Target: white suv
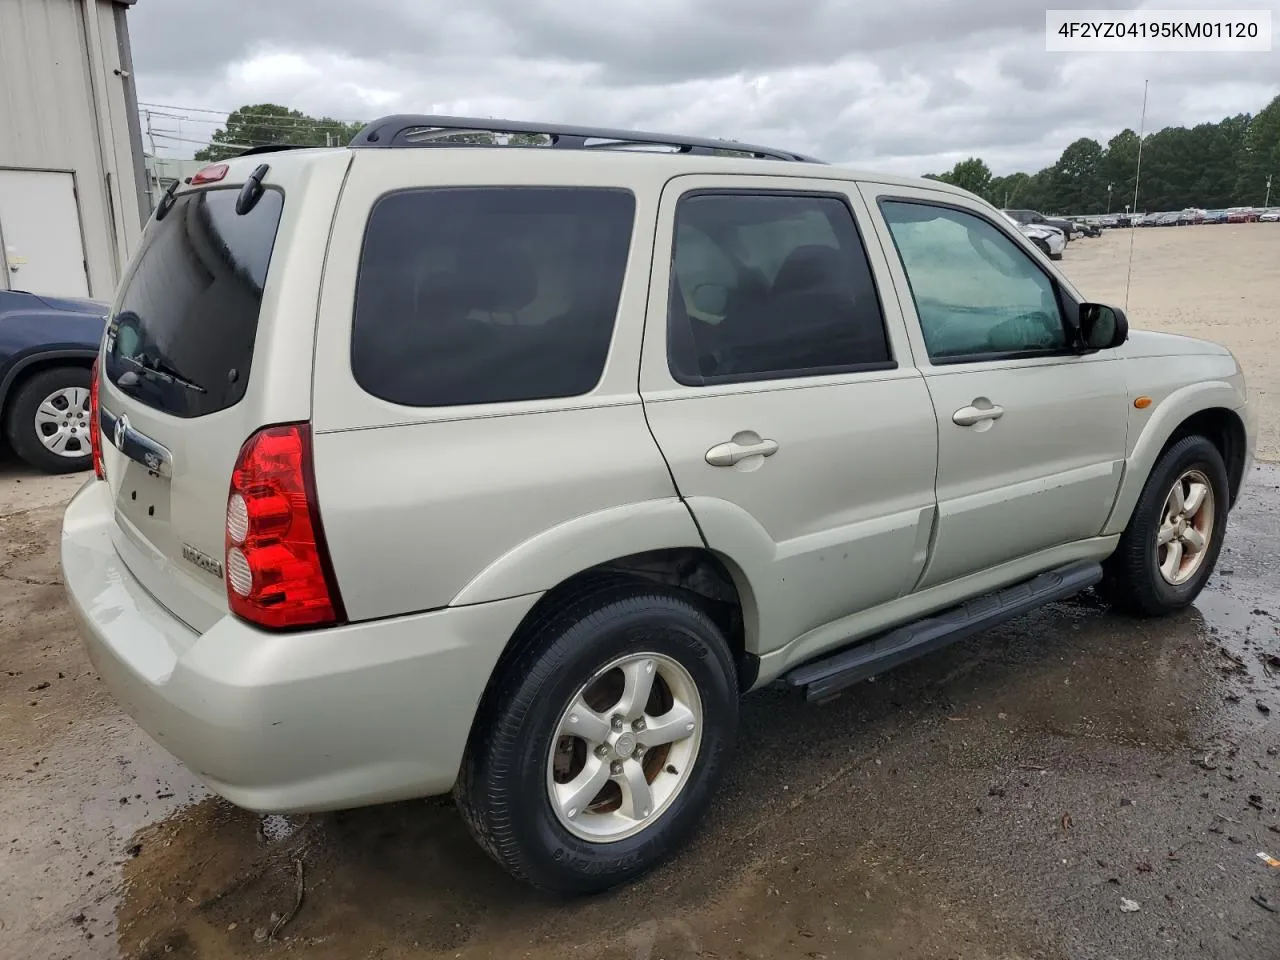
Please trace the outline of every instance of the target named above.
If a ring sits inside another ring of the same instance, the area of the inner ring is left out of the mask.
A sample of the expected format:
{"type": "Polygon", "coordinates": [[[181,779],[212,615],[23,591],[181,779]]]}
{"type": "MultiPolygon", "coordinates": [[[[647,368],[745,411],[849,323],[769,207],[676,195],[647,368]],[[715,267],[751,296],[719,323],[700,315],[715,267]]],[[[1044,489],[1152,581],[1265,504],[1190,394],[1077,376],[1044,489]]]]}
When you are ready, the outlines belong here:
{"type": "Polygon", "coordinates": [[[582,893],[627,880],[678,849],[707,806],[734,742],[740,693],[778,682],[817,699],[957,638],[1097,584],[1125,610],[1155,616],[1187,606],[1210,575],[1252,454],[1254,426],[1239,366],[1227,350],[1205,341],[1129,331],[1122,311],[1088,302],[996,208],[943,182],[853,173],[780,150],[655,134],[400,115],[372,123],[347,148],[263,151],[209,167],[160,203],[115,300],[92,386],[95,474],[67,508],[61,550],[67,588],[100,675],[139,725],[231,802],[256,811],[316,811],[452,792],[477,839],[510,872],[544,888],[582,893]]]}

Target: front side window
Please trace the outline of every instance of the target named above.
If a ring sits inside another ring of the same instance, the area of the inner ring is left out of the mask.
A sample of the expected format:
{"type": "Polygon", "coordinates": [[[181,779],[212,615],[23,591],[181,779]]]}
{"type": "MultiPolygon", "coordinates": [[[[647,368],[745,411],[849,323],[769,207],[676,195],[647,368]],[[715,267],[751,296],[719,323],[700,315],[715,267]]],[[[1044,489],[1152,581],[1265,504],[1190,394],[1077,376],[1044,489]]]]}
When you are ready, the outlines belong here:
{"type": "Polygon", "coordinates": [[[601,377],[612,338],[635,215],[633,194],[620,189],[540,187],[414,188],[379,199],[370,216],[361,257],[353,323],[351,361],[354,378],[368,393],[391,402],[418,407],[453,406],[578,396],[590,392],[601,377]]]}
{"type": "Polygon", "coordinates": [[[669,360],[673,376],[681,383],[696,384],[814,375],[893,366],[883,318],[870,267],[850,210],[840,198],[816,195],[715,193],[690,195],[679,202],[676,218],[669,319],[669,360]]]}
{"type": "Polygon", "coordinates": [[[950,362],[1058,352],[1067,348],[1066,333],[1054,283],[1013,240],[986,219],[958,209],[908,201],[883,201],[880,205],[908,279],[929,356],[934,361],[950,362]]]}

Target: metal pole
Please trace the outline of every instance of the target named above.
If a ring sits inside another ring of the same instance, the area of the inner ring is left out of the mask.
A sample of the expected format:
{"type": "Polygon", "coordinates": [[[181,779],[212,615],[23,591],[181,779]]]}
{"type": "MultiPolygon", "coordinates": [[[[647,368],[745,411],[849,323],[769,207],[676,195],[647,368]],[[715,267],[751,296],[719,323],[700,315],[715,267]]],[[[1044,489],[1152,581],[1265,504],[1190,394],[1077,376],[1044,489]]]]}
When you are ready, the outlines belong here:
{"type": "Polygon", "coordinates": [[[1268,175],[1266,186],[1266,195],[1264,201],[1264,207],[1269,206],[1269,199],[1272,182],[1272,175],[1268,175]]]}

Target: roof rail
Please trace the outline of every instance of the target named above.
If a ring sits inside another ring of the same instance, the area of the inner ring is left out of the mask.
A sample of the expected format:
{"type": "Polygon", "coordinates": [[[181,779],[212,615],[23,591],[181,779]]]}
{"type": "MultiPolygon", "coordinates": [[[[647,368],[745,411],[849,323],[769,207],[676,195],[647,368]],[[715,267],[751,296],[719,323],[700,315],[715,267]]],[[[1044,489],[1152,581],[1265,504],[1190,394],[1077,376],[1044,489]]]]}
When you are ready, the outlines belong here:
{"type": "Polygon", "coordinates": [[[681,154],[712,155],[721,153],[742,154],[755,158],[814,163],[825,162],[796,152],[726,140],[690,137],[682,135],[532,122],[443,116],[402,114],[387,116],[368,123],[352,140],[348,146],[355,148],[384,148],[447,146],[541,146],[527,143],[511,144],[459,141],[453,138],[463,135],[523,134],[545,136],[551,148],[584,150],[623,149],[634,147],[668,147],[681,154]]]}
{"type": "Polygon", "coordinates": [[[234,157],[242,157],[282,151],[304,149],[314,149],[305,144],[289,144],[279,143],[277,144],[266,144],[254,146],[246,149],[234,155],[234,157]]]}

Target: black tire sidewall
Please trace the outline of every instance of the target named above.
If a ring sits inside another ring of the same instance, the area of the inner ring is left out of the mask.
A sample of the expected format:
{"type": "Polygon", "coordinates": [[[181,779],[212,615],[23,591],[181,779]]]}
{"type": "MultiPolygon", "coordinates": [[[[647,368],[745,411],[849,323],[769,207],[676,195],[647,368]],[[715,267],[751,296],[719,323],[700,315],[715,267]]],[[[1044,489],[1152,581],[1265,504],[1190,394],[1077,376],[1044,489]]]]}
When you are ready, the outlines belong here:
{"type": "Polygon", "coordinates": [[[1157,465],[1141,495],[1125,538],[1131,541],[1126,545],[1133,557],[1142,561],[1132,566],[1140,570],[1143,582],[1130,585],[1141,589],[1159,608],[1171,611],[1185,607],[1193,601],[1214,571],[1224,541],[1230,508],[1228,475],[1220,453],[1212,442],[1200,435],[1181,439],[1167,451],[1157,465]],[[1165,500],[1176,479],[1188,469],[1198,469],[1209,478],[1214,498],[1214,524],[1204,561],[1194,576],[1181,585],[1170,585],[1159,572],[1154,544],[1163,515],[1165,500]]]}
{"type": "Polygon", "coordinates": [[[508,700],[508,709],[521,712],[516,737],[507,739],[509,756],[493,755],[485,766],[509,771],[500,783],[490,780],[484,789],[505,793],[527,878],[541,887],[567,893],[599,891],[638,875],[673,851],[699,820],[720,781],[737,727],[738,695],[732,661],[714,623],[695,604],[676,596],[649,593],[611,601],[565,629],[543,654],[537,669],[517,683],[508,700]],[[672,805],[639,835],[608,843],[591,843],[573,835],[559,823],[546,788],[546,766],[559,719],[578,689],[601,668],[621,656],[642,651],[664,655],[680,663],[691,675],[702,698],[703,729],[693,772],[672,805]]]}
{"type": "MultiPolygon", "coordinates": [[[[90,469],[93,460],[90,453],[75,458],[61,457],[45,448],[34,430],[34,418],[40,403],[47,397],[59,390],[69,387],[90,388],[91,372],[84,367],[64,366],[38,372],[25,381],[10,394],[5,411],[6,436],[12,449],[28,465],[49,474],[60,474],[82,472],[90,469]]],[[[89,436],[86,432],[85,441],[87,446],[89,436]]],[[[86,419],[86,431],[89,425],[86,419]]]]}

